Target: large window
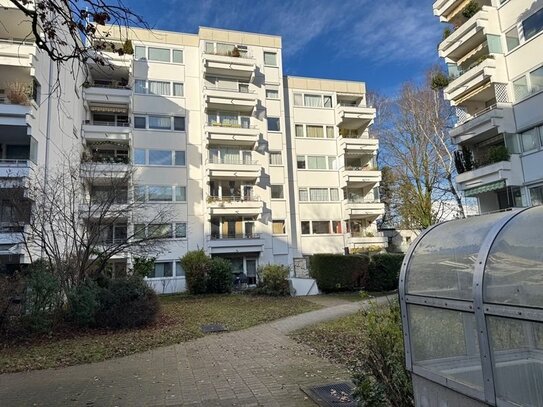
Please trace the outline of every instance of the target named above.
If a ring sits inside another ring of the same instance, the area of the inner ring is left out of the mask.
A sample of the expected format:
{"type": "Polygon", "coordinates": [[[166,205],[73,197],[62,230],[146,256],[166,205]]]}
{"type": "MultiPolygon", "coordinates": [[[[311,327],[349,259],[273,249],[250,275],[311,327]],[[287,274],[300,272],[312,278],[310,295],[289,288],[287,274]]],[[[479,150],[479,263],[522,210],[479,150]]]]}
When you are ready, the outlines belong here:
{"type": "Polygon", "coordinates": [[[325,137],[330,139],[334,138],[334,126],[310,125],[305,125],[295,124],[295,133],[296,137],[319,138],[325,138],[325,137]]]}
{"type": "Polygon", "coordinates": [[[538,130],[536,127],[531,129],[520,134],[523,152],[532,151],[539,148],[539,143],[538,130]]]}
{"type": "Polygon", "coordinates": [[[522,22],[523,29],[524,35],[524,39],[527,40],[533,37],[543,30],[543,9],[540,9],[522,22]]]}
{"type": "Polygon", "coordinates": [[[539,205],[543,205],[543,186],[539,186],[531,188],[530,189],[530,194],[531,204],[534,206],[539,205]]]}
{"type": "Polygon", "coordinates": [[[153,47],[149,47],[148,50],[148,59],[151,61],[170,62],[170,49],[153,47]]]}
{"type": "Polygon", "coordinates": [[[312,230],[313,234],[330,234],[330,222],[328,221],[312,221],[312,230]]]}
{"type": "Polygon", "coordinates": [[[339,201],[339,190],[336,188],[299,188],[299,200],[302,202],[335,202],[339,201]]]}
{"type": "Polygon", "coordinates": [[[333,170],[337,169],[337,157],[333,156],[297,156],[297,169],[324,170],[333,170]]]}
{"type": "Polygon", "coordinates": [[[316,108],[321,108],[323,107],[328,108],[332,108],[332,96],[328,95],[316,94],[310,94],[294,93],[294,106],[300,106],[316,108]]]}
{"type": "Polygon", "coordinates": [[[147,187],[148,197],[148,202],[160,202],[173,201],[173,191],[171,186],[155,186],[151,185],[147,187]]]}
{"type": "Polygon", "coordinates": [[[150,94],[164,96],[169,96],[170,94],[170,82],[162,81],[150,81],[148,82],[149,92],[150,94]]]}
{"type": "Polygon", "coordinates": [[[149,124],[149,129],[170,130],[171,130],[171,118],[168,116],[149,116],[148,119],[149,124]]]}
{"type": "Polygon", "coordinates": [[[279,97],[279,93],[277,89],[266,89],[266,98],[269,99],[278,99],[279,97]]]}
{"type": "Polygon", "coordinates": [[[526,76],[522,76],[522,77],[514,81],[513,82],[513,86],[515,98],[516,102],[517,101],[521,100],[529,94],[529,90],[526,76]]]}
{"type": "Polygon", "coordinates": [[[134,192],[136,201],[145,202],[145,201],[152,202],[186,202],[186,187],[182,186],[149,185],[136,185],[134,188],[134,192]]]}
{"type": "Polygon", "coordinates": [[[148,277],[151,278],[173,277],[173,271],[172,262],[155,262],[154,266],[154,270],[152,272],[148,277]]]}
{"type": "Polygon", "coordinates": [[[150,150],[148,151],[149,157],[149,165],[157,165],[168,166],[172,165],[172,152],[169,150],[150,150]]]}
{"type": "Polygon", "coordinates": [[[543,90],[543,66],[535,70],[531,71],[529,75],[530,77],[531,92],[534,93],[543,90]]]}
{"type": "Polygon", "coordinates": [[[168,116],[148,115],[150,116],[136,115],[134,117],[134,128],[139,129],[164,130],[185,131],[185,117],[179,116],[174,116],[172,121],[172,117],[168,116]],[[173,121],[173,127],[171,126],[173,121]]]}
{"type": "Polygon", "coordinates": [[[307,126],[306,127],[306,131],[307,137],[314,138],[324,138],[324,131],[323,126],[313,126],[309,125],[307,126]]]}
{"type": "Polygon", "coordinates": [[[183,50],[177,49],[173,49],[157,47],[148,47],[137,45],[135,48],[134,57],[136,60],[140,60],[147,59],[151,61],[174,63],[183,63],[183,50]]]}
{"type": "Polygon", "coordinates": [[[137,165],[147,165],[176,166],[185,166],[185,151],[158,150],[148,149],[134,149],[134,163],[137,165]]]}
{"type": "Polygon", "coordinates": [[[321,95],[311,95],[305,94],[304,97],[304,105],[307,107],[322,107],[323,105],[323,100],[321,95]]]}

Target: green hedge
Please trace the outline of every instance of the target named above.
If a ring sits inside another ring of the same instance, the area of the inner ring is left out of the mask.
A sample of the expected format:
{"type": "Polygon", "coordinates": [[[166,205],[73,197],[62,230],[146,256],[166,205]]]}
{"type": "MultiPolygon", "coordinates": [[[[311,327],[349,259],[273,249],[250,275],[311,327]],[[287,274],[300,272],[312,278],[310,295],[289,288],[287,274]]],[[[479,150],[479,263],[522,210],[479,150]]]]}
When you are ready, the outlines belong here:
{"type": "Polygon", "coordinates": [[[339,254],[317,254],[310,257],[310,274],[317,282],[319,289],[324,292],[345,291],[351,291],[365,286],[367,281],[369,258],[367,255],[351,255],[347,256],[339,254]]]}
{"type": "Polygon", "coordinates": [[[367,291],[388,291],[397,289],[398,287],[399,276],[404,256],[403,254],[393,254],[385,253],[372,255],[368,269],[369,275],[366,287],[367,291]]]}

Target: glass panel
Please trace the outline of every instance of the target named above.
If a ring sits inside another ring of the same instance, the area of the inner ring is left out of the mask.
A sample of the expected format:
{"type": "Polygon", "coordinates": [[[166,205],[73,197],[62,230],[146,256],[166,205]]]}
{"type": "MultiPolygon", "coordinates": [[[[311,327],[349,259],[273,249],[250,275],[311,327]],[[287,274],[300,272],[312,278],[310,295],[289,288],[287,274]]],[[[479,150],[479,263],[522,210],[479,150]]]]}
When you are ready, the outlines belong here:
{"type": "Polygon", "coordinates": [[[510,221],[498,235],[490,251],[485,271],[484,288],[485,301],[495,303],[506,303],[510,305],[522,305],[538,307],[543,307],[543,264],[541,258],[543,251],[543,241],[540,236],[543,229],[543,207],[539,206],[523,212],[510,221]]]}
{"type": "Polygon", "coordinates": [[[301,233],[304,235],[306,235],[310,234],[310,222],[308,221],[302,221],[301,224],[301,233]]]}
{"type": "Polygon", "coordinates": [[[182,83],[174,83],[173,86],[173,96],[183,96],[184,94],[184,84],[182,83]]]}
{"type": "Polygon", "coordinates": [[[134,55],[136,60],[145,59],[146,57],[146,50],[144,46],[135,46],[135,53],[134,55]]]}
{"type": "Polygon", "coordinates": [[[332,170],[337,169],[337,158],[332,156],[331,156],[329,157],[328,158],[328,168],[332,170]]]}
{"type": "Polygon", "coordinates": [[[145,201],[146,186],[142,185],[137,185],[135,186],[134,187],[134,195],[135,199],[137,202],[141,202],[145,201]]]}
{"type": "Polygon", "coordinates": [[[185,277],[185,272],[180,261],[176,261],[175,263],[176,267],[176,271],[175,275],[179,277],[185,277]]]}
{"type": "Polygon", "coordinates": [[[320,95],[309,95],[305,94],[304,97],[304,105],[307,107],[322,107],[322,96],[320,95]]]}
{"type": "Polygon", "coordinates": [[[146,153],[145,149],[135,149],[134,152],[134,164],[143,165],[147,164],[146,163],[145,157],[146,153]]]}
{"type": "Polygon", "coordinates": [[[298,137],[304,137],[304,134],[303,125],[295,125],[295,136],[298,137]]]}
{"type": "Polygon", "coordinates": [[[185,117],[180,117],[176,116],[175,118],[174,116],[174,130],[177,131],[185,131],[185,117]]]}
{"type": "Polygon", "coordinates": [[[305,188],[300,188],[299,191],[299,200],[303,202],[305,202],[309,200],[308,194],[308,190],[305,188]]]}
{"type": "Polygon", "coordinates": [[[149,165],[163,165],[168,166],[172,165],[172,154],[170,150],[149,150],[148,155],[149,153],[149,165]]]}
{"type": "Polygon", "coordinates": [[[529,93],[527,82],[527,78],[524,76],[514,81],[513,82],[513,86],[515,98],[516,102],[522,99],[528,95],[529,93]]]}
{"type": "Polygon", "coordinates": [[[169,96],[170,94],[170,82],[160,81],[149,81],[149,93],[151,94],[165,96],[169,96]]]}
{"type": "Polygon", "coordinates": [[[412,256],[407,274],[407,293],[450,298],[472,300],[472,290],[473,268],[482,242],[490,229],[498,220],[507,215],[506,213],[496,213],[442,224],[427,233],[417,246],[412,256]]]}
{"type": "Polygon", "coordinates": [[[171,128],[171,118],[167,116],[150,116],[148,117],[149,121],[149,128],[152,129],[170,130],[171,128]]]}
{"type": "Polygon", "coordinates": [[[178,202],[182,202],[186,201],[186,187],[182,186],[176,186],[174,187],[175,191],[175,201],[178,202]]]}
{"type": "MultiPolygon", "coordinates": [[[[38,142],[32,137],[30,137],[30,145],[29,158],[32,162],[37,163],[38,146],[38,142]]],[[[543,133],[542,136],[543,138],[543,133]]]]}
{"type": "Polygon", "coordinates": [[[532,206],[543,205],[543,186],[540,186],[536,187],[530,188],[530,197],[532,206]]]}
{"type": "Polygon", "coordinates": [[[275,53],[268,52],[264,52],[264,64],[266,65],[273,66],[277,66],[277,54],[275,53]]]}
{"type": "Polygon", "coordinates": [[[145,239],[146,235],[145,226],[144,224],[135,224],[134,227],[134,238],[141,240],[141,239],[145,239]]]}
{"type": "Polygon", "coordinates": [[[520,44],[519,40],[519,36],[517,27],[516,26],[510,30],[505,34],[506,40],[507,50],[510,51],[515,48],[520,44]]]}
{"type": "Polygon", "coordinates": [[[312,222],[313,230],[313,234],[330,234],[330,222],[328,221],[314,221],[312,222]]]}
{"type": "Polygon", "coordinates": [[[330,200],[333,201],[339,201],[339,190],[336,188],[331,188],[330,191],[330,200]]]}
{"type": "Polygon", "coordinates": [[[172,186],[148,186],[148,200],[152,202],[153,201],[172,201],[172,186]]]}
{"type": "Polygon", "coordinates": [[[505,401],[521,406],[540,406],[543,399],[543,324],[541,323],[494,317],[487,317],[491,347],[496,393],[498,400],[505,401]]]}
{"type": "Polygon", "coordinates": [[[543,67],[541,67],[531,72],[530,73],[530,78],[531,92],[534,93],[543,90],[543,67]]]}
{"type": "Polygon", "coordinates": [[[525,41],[533,37],[543,29],[543,9],[541,9],[523,21],[522,23],[525,41]]]}
{"type": "Polygon", "coordinates": [[[281,185],[271,185],[271,198],[274,199],[284,199],[283,188],[283,186],[281,185]]]}
{"type": "Polygon", "coordinates": [[[413,305],[408,305],[408,312],[411,335],[411,348],[414,365],[427,369],[456,382],[462,383],[479,390],[483,389],[483,378],[474,315],[464,312],[413,305]]]}
{"type": "Polygon", "coordinates": [[[181,50],[172,50],[172,59],[174,63],[183,63],[183,51],[181,50]]]}
{"type": "Polygon", "coordinates": [[[294,106],[303,106],[303,99],[302,94],[296,93],[294,93],[294,106]]]}
{"type": "Polygon", "coordinates": [[[174,227],[175,238],[186,238],[186,223],[175,223],[174,225],[175,229],[174,227]]]}
{"type": "Polygon", "coordinates": [[[275,234],[285,234],[285,221],[283,220],[275,220],[273,221],[272,222],[272,233],[275,234]]]}
{"type": "Polygon", "coordinates": [[[306,169],[306,163],[305,156],[297,156],[297,169],[306,169]]]}
{"type": "Polygon", "coordinates": [[[334,138],[334,128],[331,126],[326,126],[326,137],[329,138],[334,138]]]}
{"type": "Polygon", "coordinates": [[[537,149],[539,146],[538,136],[537,132],[537,128],[534,128],[520,134],[523,152],[526,152],[531,151],[537,149]]]}
{"type": "Polygon", "coordinates": [[[161,48],[149,47],[148,50],[148,59],[152,61],[170,62],[170,51],[169,49],[161,48]]]}
{"type": "Polygon", "coordinates": [[[501,54],[503,51],[502,52],[501,40],[500,36],[488,34],[487,37],[487,41],[489,53],[497,53],[501,54]]]}
{"type": "Polygon", "coordinates": [[[148,226],[148,235],[149,237],[158,238],[171,238],[172,236],[172,229],[171,224],[151,224],[149,225],[148,226]]]}
{"type": "Polygon", "coordinates": [[[170,262],[155,262],[154,268],[154,272],[148,277],[152,278],[171,277],[172,277],[172,263],[170,262]]]}
{"type": "Polygon", "coordinates": [[[267,89],[266,92],[266,98],[271,99],[278,99],[279,97],[278,91],[276,90],[271,89],[267,89]]]}
{"type": "Polygon", "coordinates": [[[508,151],[512,154],[517,154],[522,152],[519,140],[519,136],[520,135],[516,134],[507,133],[506,135],[505,133],[505,144],[508,151]]]}
{"type": "Polygon", "coordinates": [[[324,131],[322,126],[313,126],[307,125],[306,128],[307,137],[316,138],[324,138],[324,131]]]}
{"type": "Polygon", "coordinates": [[[340,221],[332,221],[332,233],[337,234],[341,234],[342,232],[342,226],[341,228],[342,222],[340,221]]]}
{"type": "Polygon", "coordinates": [[[279,118],[274,118],[270,117],[267,119],[268,129],[270,131],[280,131],[280,122],[279,118]]]}
{"type": "Polygon", "coordinates": [[[325,96],[323,97],[324,101],[324,107],[332,107],[332,97],[330,96],[325,96]]]}
{"type": "Polygon", "coordinates": [[[184,166],[186,161],[185,160],[185,151],[175,151],[174,154],[175,159],[174,161],[174,165],[179,166],[184,166]]]}
{"type": "Polygon", "coordinates": [[[137,79],[136,81],[135,79],[135,93],[142,94],[143,94],[147,93],[146,86],[146,81],[137,79]]]}
{"type": "Polygon", "coordinates": [[[327,168],[327,157],[323,156],[307,156],[307,163],[308,169],[317,169],[326,170],[327,168]]]}
{"type": "Polygon", "coordinates": [[[280,152],[271,152],[270,155],[270,164],[273,165],[282,165],[282,156],[280,152]]]}
{"type": "Polygon", "coordinates": [[[205,42],[205,53],[213,54],[215,52],[214,49],[214,43],[212,42],[205,42]]]}
{"type": "Polygon", "coordinates": [[[329,192],[328,188],[310,188],[310,201],[318,201],[322,202],[329,201],[329,192]]]}
{"type": "Polygon", "coordinates": [[[135,116],[134,119],[134,127],[136,128],[145,129],[146,127],[146,117],[144,116],[135,116]]]}

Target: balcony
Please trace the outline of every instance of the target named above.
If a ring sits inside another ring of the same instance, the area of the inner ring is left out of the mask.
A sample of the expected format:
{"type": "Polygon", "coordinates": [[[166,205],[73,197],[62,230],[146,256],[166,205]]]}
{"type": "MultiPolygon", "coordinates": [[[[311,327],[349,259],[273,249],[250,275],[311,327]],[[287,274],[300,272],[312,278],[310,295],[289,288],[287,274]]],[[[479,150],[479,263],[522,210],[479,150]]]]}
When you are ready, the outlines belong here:
{"type": "Polygon", "coordinates": [[[102,160],[96,159],[90,158],[83,158],[80,168],[81,168],[81,176],[85,178],[99,178],[108,179],[106,178],[114,179],[123,178],[127,176],[131,170],[131,166],[127,157],[120,157],[117,159],[104,159],[102,160]]]}
{"type": "Polygon", "coordinates": [[[366,188],[376,184],[381,181],[381,171],[356,167],[345,167],[343,171],[343,186],[347,186],[347,185],[351,188],[366,188]]]}
{"type": "Polygon", "coordinates": [[[35,166],[33,162],[28,159],[9,159],[0,159],[0,178],[24,178],[28,177],[35,166]]]}
{"type": "Polygon", "coordinates": [[[254,58],[243,56],[236,57],[211,53],[205,53],[203,57],[204,65],[204,72],[209,75],[226,76],[240,78],[248,80],[253,76],[256,68],[256,64],[254,58]]]}
{"type": "MultiPolygon", "coordinates": [[[[501,161],[496,163],[491,164],[457,175],[456,180],[459,191],[466,191],[481,187],[487,186],[489,190],[496,189],[501,185],[505,186],[512,177],[511,166],[511,161],[501,161]]],[[[483,187],[480,193],[485,192],[483,187]]]]}
{"type": "Polygon", "coordinates": [[[218,123],[214,122],[205,126],[204,130],[209,142],[220,144],[228,144],[248,146],[253,146],[258,140],[260,130],[254,126],[245,126],[232,124],[228,125],[224,123],[218,123]]]}
{"type": "Polygon", "coordinates": [[[486,35],[491,34],[500,35],[499,27],[495,27],[493,24],[494,21],[498,22],[497,12],[495,8],[484,6],[480,11],[459,27],[442,42],[439,46],[439,56],[443,58],[448,58],[453,61],[457,61],[483,43],[487,40],[486,35]]]}
{"type": "Polygon", "coordinates": [[[341,137],[339,143],[341,148],[346,154],[353,155],[373,155],[377,151],[378,147],[378,140],[376,139],[362,137],[356,138],[352,137],[341,137]]]}
{"type": "Polygon", "coordinates": [[[384,214],[384,203],[379,202],[374,200],[366,200],[363,199],[359,200],[347,200],[344,206],[345,210],[345,218],[357,219],[372,218],[374,219],[384,214]]]}
{"type": "Polygon", "coordinates": [[[207,246],[211,254],[242,253],[247,253],[262,252],[263,250],[264,241],[259,234],[253,233],[247,233],[245,234],[231,234],[225,235],[213,234],[208,236],[207,242],[207,246]]]}
{"type": "Polygon", "coordinates": [[[86,102],[92,104],[101,103],[114,104],[129,105],[132,94],[132,90],[127,86],[101,84],[97,83],[84,85],[85,86],[89,86],[84,88],[83,96],[86,102]]]}
{"type": "Polygon", "coordinates": [[[466,98],[477,93],[478,91],[486,89],[485,83],[489,82],[497,82],[498,65],[503,65],[503,57],[497,55],[495,56],[490,56],[474,66],[461,73],[459,77],[450,82],[448,86],[444,90],[444,94],[446,99],[451,101],[451,105],[456,105],[466,98]]]}
{"type": "Polygon", "coordinates": [[[32,108],[30,105],[1,103],[0,101],[0,126],[27,126],[27,115],[31,114],[32,108]]]}
{"type": "MultiPolygon", "coordinates": [[[[441,22],[451,22],[454,20],[460,25],[462,21],[458,17],[463,9],[469,2],[469,0],[436,0],[433,4],[433,9],[434,15],[439,17],[441,22]]],[[[491,4],[491,0],[476,0],[480,5],[485,6],[485,5],[490,6],[491,4]]]]}
{"type": "Polygon", "coordinates": [[[219,197],[217,196],[209,196],[207,202],[208,209],[211,215],[228,215],[251,216],[256,216],[261,214],[263,209],[263,202],[258,197],[228,196],[219,197]]]}
{"type": "Polygon", "coordinates": [[[514,132],[514,129],[505,129],[504,126],[511,127],[509,124],[514,122],[504,121],[504,117],[508,115],[505,111],[509,105],[500,103],[488,107],[470,116],[462,122],[459,122],[456,127],[450,130],[449,133],[455,144],[464,143],[468,141],[472,143],[486,139],[488,134],[490,136],[500,133],[509,132],[514,132]]]}
{"type": "Polygon", "coordinates": [[[243,112],[251,112],[255,107],[257,103],[257,94],[253,91],[241,91],[238,89],[225,88],[209,87],[204,87],[204,95],[206,107],[208,109],[220,109],[233,110],[243,112]]]}
{"type": "Polygon", "coordinates": [[[131,139],[131,132],[130,123],[98,121],[89,121],[82,125],[83,134],[86,140],[93,141],[98,141],[129,142],[131,139]]]}
{"type": "Polygon", "coordinates": [[[255,180],[260,177],[262,169],[261,165],[257,161],[249,160],[226,160],[214,158],[207,161],[207,168],[208,176],[211,177],[221,179],[255,180]]]}
{"type": "Polygon", "coordinates": [[[388,241],[387,237],[381,236],[368,236],[363,233],[361,234],[353,233],[349,239],[348,237],[348,242],[350,246],[354,248],[372,246],[380,246],[384,248],[388,246],[388,241]]]}
{"type": "Polygon", "coordinates": [[[337,104],[336,109],[337,122],[339,126],[351,129],[359,129],[363,132],[372,122],[376,115],[376,111],[375,108],[348,104],[337,104]]]}
{"type": "Polygon", "coordinates": [[[12,40],[0,39],[0,65],[20,67],[31,67],[32,57],[35,51],[35,47],[34,42],[22,40],[12,40]]]}

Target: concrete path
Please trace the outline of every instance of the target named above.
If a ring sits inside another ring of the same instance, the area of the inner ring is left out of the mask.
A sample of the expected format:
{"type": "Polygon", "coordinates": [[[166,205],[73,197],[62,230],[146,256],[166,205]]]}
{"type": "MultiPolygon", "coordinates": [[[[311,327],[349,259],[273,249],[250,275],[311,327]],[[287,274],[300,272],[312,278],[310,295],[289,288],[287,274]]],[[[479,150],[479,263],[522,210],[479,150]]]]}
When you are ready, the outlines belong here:
{"type": "MultiPolygon", "coordinates": [[[[108,361],[71,367],[0,375],[0,406],[162,406],[166,405],[233,406],[314,406],[299,387],[347,380],[351,377],[345,369],[313,354],[308,347],[298,344],[285,335],[290,332],[312,324],[350,314],[366,306],[368,302],[355,302],[306,313],[240,331],[216,335],[210,335],[200,339],[108,361]]],[[[375,300],[381,304],[387,301],[386,296],[375,300]]]]}

